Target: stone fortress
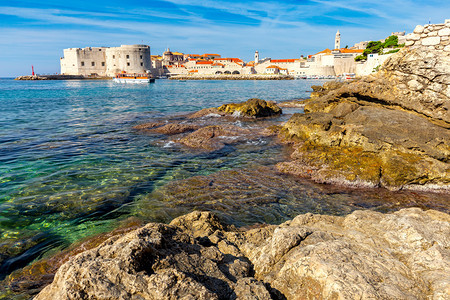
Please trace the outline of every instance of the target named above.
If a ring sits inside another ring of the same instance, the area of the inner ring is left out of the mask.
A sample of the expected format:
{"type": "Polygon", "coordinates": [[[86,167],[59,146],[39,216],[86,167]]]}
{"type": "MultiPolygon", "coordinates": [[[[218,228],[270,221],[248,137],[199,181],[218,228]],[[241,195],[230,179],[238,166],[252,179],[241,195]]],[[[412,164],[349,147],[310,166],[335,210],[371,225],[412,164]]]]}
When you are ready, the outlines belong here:
{"type": "Polygon", "coordinates": [[[111,77],[118,73],[124,72],[131,73],[145,73],[151,70],[151,58],[150,47],[147,45],[122,45],[119,47],[97,47],[75,48],[64,49],[64,56],[60,60],[62,75],[79,75],[97,77],[111,77]]]}

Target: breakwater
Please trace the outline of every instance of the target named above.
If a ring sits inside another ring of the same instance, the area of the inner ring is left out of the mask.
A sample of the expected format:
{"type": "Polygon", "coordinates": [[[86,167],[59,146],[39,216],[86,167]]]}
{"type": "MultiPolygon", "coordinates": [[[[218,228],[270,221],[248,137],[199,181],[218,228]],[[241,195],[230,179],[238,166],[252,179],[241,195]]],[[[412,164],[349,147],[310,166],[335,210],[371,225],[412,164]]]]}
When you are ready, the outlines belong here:
{"type": "Polygon", "coordinates": [[[265,74],[218,74],[216,75],[178,75],[170,77],[169,79],[174,80],[293,80],[295,77],[287,75],[265,74]]]}
{"type": "Polygon", "coordinates": [[[106,80],[113,79],[110,77],[90,76],[76,75],[75,75],[23,75],[25,76],[20,76],[14,79],[17,80],[106,80]]]}

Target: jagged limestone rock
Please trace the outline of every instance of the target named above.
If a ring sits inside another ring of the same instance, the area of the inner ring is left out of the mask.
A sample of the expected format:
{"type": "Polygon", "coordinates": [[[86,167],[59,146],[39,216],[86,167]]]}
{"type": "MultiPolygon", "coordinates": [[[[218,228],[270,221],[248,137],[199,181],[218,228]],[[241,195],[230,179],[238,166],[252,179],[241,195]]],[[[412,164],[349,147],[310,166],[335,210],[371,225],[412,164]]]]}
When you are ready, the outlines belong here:
{"type": "Polygon", "coordinates": [[[278,226],[273,225],[242,231],[225,224],[209,212],[194,212],[173,220],[170,225],[152,223],[127,234],[111,238],[96,248],[82,253],[72,258],[59,269],[52,284],[46,287],[35,299],[197,299],[410,299],[445,299],[449,292],[450,280],[447,275],[450,271],[450,215],[438,211],[409,208],[388,215],[371,211],[356,211],[345,217],[308,214],[301,215],[278,226]]]}
{"type": "Polygon", "coordinates": [[[313,92],[312,97],[305,105],[305,114],[295,114],[283,127],[280,136],[287,141],[296,142],[291,161],[278,164],[279,171],[310,177],[316,181],[357,186],[383,186],[393,189],[409,188],[418,189],[438,189],[448,192],[450,188],[450,105],[450,58],[435,50],[425,51],[420,48],[403,50],[389,58],[378,73],[364,77],[355,81],[333,85],[324,85],[323,89],[315,88],[321,95],[313,92]]]}

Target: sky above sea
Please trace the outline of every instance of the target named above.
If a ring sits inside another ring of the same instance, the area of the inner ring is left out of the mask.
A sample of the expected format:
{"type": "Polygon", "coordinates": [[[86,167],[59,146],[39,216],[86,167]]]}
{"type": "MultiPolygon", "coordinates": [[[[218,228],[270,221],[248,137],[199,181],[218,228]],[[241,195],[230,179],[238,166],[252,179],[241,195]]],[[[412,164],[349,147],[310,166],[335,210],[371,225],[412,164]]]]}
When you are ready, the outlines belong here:
{"type": "Polygon", "coordinates": [[[60,72],[59,60],[65,48],[97,46],[118,46],[124,44],[150,44],[152,54],[162,54],[166,48],[176,51],[195,54],[218,53],[225,57],[238,57],[246,61],[253,60],[255,50],[259,51],[261,58],[268,57],[275,59],[294,58],[315,53],[334,46],[334,39],[337,29],[341,34],[341,47],[350,46],[361,41],[382,39],[397,31],[412,32],[415,26],[430,23],[442,23],[450,17],[450,1],[376,0],[339,0],[335,1],[319,0],[296,1],[290,0],[268,1],[177,0],[119,0],[74,1],[46,0],[42,1],[28,0],[0,0],[0,78],[31,74],[31,64],[37,73],[44,74],[60,72]]]}

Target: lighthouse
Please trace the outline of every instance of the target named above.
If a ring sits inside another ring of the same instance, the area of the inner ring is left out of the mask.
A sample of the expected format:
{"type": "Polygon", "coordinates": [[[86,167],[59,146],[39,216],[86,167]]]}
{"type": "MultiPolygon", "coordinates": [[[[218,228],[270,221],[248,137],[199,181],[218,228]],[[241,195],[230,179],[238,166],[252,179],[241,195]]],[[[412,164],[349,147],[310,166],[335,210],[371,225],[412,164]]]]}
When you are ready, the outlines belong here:
{"type": "Polygon", "coordinates": [[[257,51],[255,51],[255,56],[254,63],[255,65],[259,63],[259,52],[257,51]]]}

